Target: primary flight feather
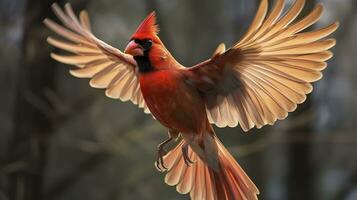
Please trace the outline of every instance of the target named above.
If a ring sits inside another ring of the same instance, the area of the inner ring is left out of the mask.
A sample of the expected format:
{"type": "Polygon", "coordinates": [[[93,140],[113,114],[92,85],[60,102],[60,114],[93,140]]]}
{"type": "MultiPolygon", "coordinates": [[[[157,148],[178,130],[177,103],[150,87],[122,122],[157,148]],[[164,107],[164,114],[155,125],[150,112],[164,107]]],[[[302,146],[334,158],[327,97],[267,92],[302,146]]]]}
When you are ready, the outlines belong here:
{"type": "Polygon", "coordinates": [[[221,127],[234,127],[239,124],[243,130],[247,131],[255,126],[260,128],[267,124],[272,124],[279,119],[283,119],[299,105],[306,100],[306,95],[312,91],[312,83],[323,77],[321,71],[327,66],[326,61],[332,57],[331,49],[335,44],[335,39],[324,39],[338,28],[337,22],[319,30],[303,31],[319,20],[324,8],[319,3],[306,17],[296,20],[304,6],[306,0],[297,0],[287,12],[282,15],[285,0],[278,0],[268,15],[268,0],[262,0],[256,15],[246,33],[241,40],[227,50],[223,43],[218,46],[211,58],[192,67],[185,67],[175,60],[158,36],[159,31],[154,11],[145,19],[131,37],[129,43],[123,52],[105,43],[93,35],[87,11],[81,11],[78,18],[69,4],[65,5],[63,11],[56,3],[51,7],[63,26],[49,19],[45,19],[46,26],[63,38],[48,37],[47,41],[53,46],[71,53],[71,55],[50,54],[52,58],[60,62],[76,66],[70,73],[78,78],[90,78],[90,86],[97,88],[104,88],[106,96],[124,101],[130,101],[144,109],[144,113],[150,113],[163,125],[168,128],[169,138],[158,146],[157,169],[166,173],[165,182],[176,187],[178,192],[184,194],[189,193],[192,200],[221,200],[256,199],[259,192],[257,188],[216,136],[211,123],[221,127]],[[164,146],[172,140],[179,137],[183,138],[174,149],[166,153],[164,146]]]}

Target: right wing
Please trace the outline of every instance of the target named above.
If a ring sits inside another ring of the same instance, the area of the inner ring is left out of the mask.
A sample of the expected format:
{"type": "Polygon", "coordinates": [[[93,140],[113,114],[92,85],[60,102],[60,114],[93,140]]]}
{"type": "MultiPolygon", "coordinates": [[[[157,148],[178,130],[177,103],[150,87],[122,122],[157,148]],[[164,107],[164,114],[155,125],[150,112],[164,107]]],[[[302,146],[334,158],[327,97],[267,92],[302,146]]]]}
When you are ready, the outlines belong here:
{"type": "Polygon", "coordinates": [[[335,39],[323,39],[335,31],[340,23],[336,22],[322,29],[309,31],[303,31],[316,22],[320,18],[323,8],[319,3],[312,12],[302,19],[296,20],[304,6],[306,0],[296,0],[290,9],[282,17],[281,15],[284,5],[284,0],[278,0],[271,13],[267,16],[268,6],[268,0],[262,0],[256,16],[246,34],[242,40],[226,51],[224,45],[220,45],[211,58],[187,70],[188,82],[194,85],[201,93],[205,100],[209,121],[220,127],[230,126],[235,128],[239,123],[243,130],[247,131],[255,126],[260,128],[267,124],[272,124],[277,120],[284,119],[288,114],[296,109],[297,105],[304,102],[307,94],[312,91],[312,83],[323,77],[321,71],[327,66],[326,61],[332,57],[332,53],[328,50],[336,44],[335,39]]]}
{"type": "Polygon", "coordinates": [[[86,11],[82,11],[77,19],[70,4],[65,4],[65,13],[55,2],[52,6],[55,15],[58,17],[65,27],[62,26],[47,18],[44,21],[45,25],[54,32],[63,37],[66,41],[61,40],[50,37],[47,38],[47,42],[53,46],[71,53],[73,55],[59,55],[55,53],[51,53],[51,57],[56,60],[63,63],[73,65],[78,68],[69,71],[72,75],[80,78],[91,78],[90,85],[95,88],[106,88],[105,93],[108,97],[125,101],[131,100],[135,104],[144,109],[144,113],[150,113],[141,93],[136,70],[138,66],[132,56],[124,53],[100,40],[93,35],[90,28],[90,23],[88,15],[86,11]]]}

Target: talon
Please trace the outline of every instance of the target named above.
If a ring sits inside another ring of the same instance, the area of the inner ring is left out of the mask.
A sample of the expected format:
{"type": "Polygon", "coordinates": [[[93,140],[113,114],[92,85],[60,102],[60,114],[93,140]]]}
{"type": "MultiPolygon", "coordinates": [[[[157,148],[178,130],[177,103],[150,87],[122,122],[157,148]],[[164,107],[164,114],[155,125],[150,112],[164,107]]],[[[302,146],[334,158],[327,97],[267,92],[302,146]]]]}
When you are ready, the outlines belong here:
{"type": "Polygon", "coordinates": [[[161,167],[161,164],[159,155],[157,155],[156,162],[156,167],[161,171],[163,171],[161,167]]]}
{"type": "Polygon", "coordinates": [[[161,169],[158,161],[156,161],[156,165],[157,169],[160,169],[158,170],[163,171],[161,169]]]}
{"type": "Polygon", "coordinates": [[[195,163],[187,156],[184,156],[184,160],[187,166],[191,166],[189,165],[193,164],[195,163]]]}
{"type": "Polygon", "coordinates": [[[192,162],[188,155],[188,144],[186,143],[182,148],[183,158],[186,165],[189,166],[192,164],[194,164],[193,160],[192,162]]]}
{"type": "Polygon", "coordinates": [[[162,145],[158,147],[157,160],[157,164],[159,169],[162,170],[162,168],[167,170],[167,169],[164,165],[163,157],[167,154],[167,152],[162,146],[162,145]]]}
{"type": "Polygon", "coordinates": [[[164,166],[163,157],[164,156],[167,154],[166,150],[165,150],[160,146],[159,148],[158,146],[158,151],[157,155],[156,164],[157,168],[161,171],[164,169],[168,169],[164,166]]]}
{"type": "Polygon", "coordinates": [[[163,157],[160,157],[161,166],[166,170],[169,168],[166,168],[164,164],[163,157]]]}
{"type": "Polygon", "coordinates": [[[166,168],[164,164],[164,160],[163,157],[168,153],[164,147],[164,146],[172,140],[172,137],[169,137],[168,139],[161,143],[157,146],[157,153],[156,164],[157,168],[161,171],[166,170],[168,170],[168,168],[166,168]]]}

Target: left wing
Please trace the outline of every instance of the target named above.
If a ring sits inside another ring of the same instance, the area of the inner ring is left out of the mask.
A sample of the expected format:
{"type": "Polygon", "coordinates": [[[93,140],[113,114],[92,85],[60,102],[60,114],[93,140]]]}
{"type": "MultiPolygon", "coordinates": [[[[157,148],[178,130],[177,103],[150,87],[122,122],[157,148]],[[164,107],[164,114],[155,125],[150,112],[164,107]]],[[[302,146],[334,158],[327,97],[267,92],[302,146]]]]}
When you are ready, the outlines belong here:
{"type": "Polygon", "coordinates": [[[144,109],[144,113],[150,113],[141,93],[136,70],[137,66],[135,61],[131,55],[126,54],[119,50],[109,45],[95,37],[91,31],[89,17],[86,11],[82,11],[79,16],[79,19],[76,17],[70,4],[65,4],[65,13],[55,2],[52,6],[54,12],[66,28],[49,19],[44,20],[45,25],[54,32],[63,37],[66,41],[48,37],[47,42],[53,46],[71,53],[73,55],[59,55],[55,53],[51,53],[51,57],[56,60],[63,63],[73,65],[78,68],[69,71],[72,75],[80,78],[91,78],[90,85],[95,88],[105,88],[107,96],[115,99],[119,99],[123,101],[131,100],[135,104],[144,109]]]}
{"type": "Polygon", "coordinates": [[[301,32],[312,25],[320,18],[323,8],[319,3],[312,12],[300,20],[291,24],[301,11],[306,0],[296,0],[294,4],[286,14],[280,17],[284,4],[284,0],[278,0],[270,15],[266,17],[268,6],[268,0],[262,0],[256,16],[244,37],[235,45],[226,51],[224,45],[219,45],[212,58],[186,70],[188,84],[194,85],[204,97],[209,121],[220,127],[228,126],[233,127],[240,124],[243,130],[247,131],[255,126],[259,128],[267,124],[272,124],[278,119],[284,119],[288,113],[296,109],[297,105],[304,102],[307,94],[312,91],[312,83],[323,77],[321,72],[327,65],[325,61],[332,57],[332,53],[328,50],[335,45],[335,39],[319,40],[334,32],[338,26],[337,22],[323,29],[306,32],[301,32]]]}

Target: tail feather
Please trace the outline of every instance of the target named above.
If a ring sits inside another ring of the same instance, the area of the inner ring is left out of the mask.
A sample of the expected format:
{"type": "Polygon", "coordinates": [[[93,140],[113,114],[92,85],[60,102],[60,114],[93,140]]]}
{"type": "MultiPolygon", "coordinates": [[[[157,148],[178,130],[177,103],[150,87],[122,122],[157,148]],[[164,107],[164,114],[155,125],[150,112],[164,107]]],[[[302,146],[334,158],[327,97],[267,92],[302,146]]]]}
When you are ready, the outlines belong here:
{"type": "Polygon", "coordinates": [[[165,181],[168,185],[175,186],[177,191],[182,194],[188,194],[189,192],[192,200],[252,200],[256,200],[259,193],[257,188],[247,175],[230,154],[217,137],[214,138],[218,148],[219,170],[215,170],[210,167],[189,147],[188,154],[189,158],[195,163],[193,165],[187,166],[183,158],[182,151],[182,147],[185,143],[184,139],[172,150],[164,157],[164,163],[167,168],[166,172],[165,181]]]}
{"type": "MultiPolygon", "coordinates": [[[[177,184],[177,191],[182,194],[186,194],[190,192],[193,186],[193,182],[195,178],[195,176],[194,167],[184,167],[183,171],[185,171],[181,177],[182,180],[177,184]]],[[[193,158],[193,153],[191,150],[189,153],[189,156],[192,160],[193,158]]]]}
{"type": "Polygon", "coordinates": [[[227,172],[233,177],[233,179],[239,187],[237,187],[243,190],[243,194],[248,195],[246,199],[252,199],[254,196],[256,200],[257,199],[256,194],[259,194],[259,190],[244,171],[235,160],[234,158],[223,145],[219,139],[216,139],[216,140],[218,147],[219,152],[219,156],[225,167],[227,172]]]}

